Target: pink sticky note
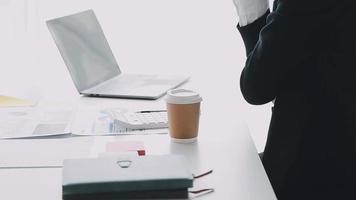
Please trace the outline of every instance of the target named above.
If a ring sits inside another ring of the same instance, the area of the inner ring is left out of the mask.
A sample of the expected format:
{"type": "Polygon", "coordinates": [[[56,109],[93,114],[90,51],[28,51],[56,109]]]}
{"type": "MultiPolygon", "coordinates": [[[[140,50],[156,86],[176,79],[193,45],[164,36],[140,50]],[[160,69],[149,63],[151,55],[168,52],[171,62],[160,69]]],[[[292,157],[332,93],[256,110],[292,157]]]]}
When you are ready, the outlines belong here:
{"type": "Polygon", "coordinates": [[[145,151],[143,142],[139,141],[117,141],[113,142],[108,142],[106,145],[106,152],[124,152],[133,151],[137,151],[137,152],[139,156],[143,156],[145,155],[145,151]]]}

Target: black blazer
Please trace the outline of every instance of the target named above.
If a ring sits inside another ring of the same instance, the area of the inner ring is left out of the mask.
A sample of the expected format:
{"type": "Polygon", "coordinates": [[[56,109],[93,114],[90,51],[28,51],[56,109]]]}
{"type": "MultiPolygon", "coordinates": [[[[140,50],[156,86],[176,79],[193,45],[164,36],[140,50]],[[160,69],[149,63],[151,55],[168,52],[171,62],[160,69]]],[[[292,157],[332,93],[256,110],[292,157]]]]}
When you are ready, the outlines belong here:
{"type": "Polygon", "coordinates": [[[253,23],[243,27],[238,27],[246,47],[247,61],[241,75],[240,85],[244,97],[249,103],[258,105],[268,103],[275,99],[267,141],[262,162],[278,198],[283,199],[347,199],[356,199],[356,0],[280,0],[275,2],[273,12],[268,12],[262,17],[253,23]]]}

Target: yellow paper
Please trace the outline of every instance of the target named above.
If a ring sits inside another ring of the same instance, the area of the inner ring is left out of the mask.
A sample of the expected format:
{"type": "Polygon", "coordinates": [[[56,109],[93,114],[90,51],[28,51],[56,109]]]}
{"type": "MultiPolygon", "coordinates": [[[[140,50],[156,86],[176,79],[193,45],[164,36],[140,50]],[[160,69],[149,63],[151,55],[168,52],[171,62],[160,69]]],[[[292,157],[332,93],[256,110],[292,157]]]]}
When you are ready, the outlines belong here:
{"type": "Polygon", "coordinates": [[[18,98],[14,97],[6,96],[1,96],[0,94],[0,107],[16,107],[29,106],[33,106],[37,103],[36,102],[28,100],[18,98]]]}

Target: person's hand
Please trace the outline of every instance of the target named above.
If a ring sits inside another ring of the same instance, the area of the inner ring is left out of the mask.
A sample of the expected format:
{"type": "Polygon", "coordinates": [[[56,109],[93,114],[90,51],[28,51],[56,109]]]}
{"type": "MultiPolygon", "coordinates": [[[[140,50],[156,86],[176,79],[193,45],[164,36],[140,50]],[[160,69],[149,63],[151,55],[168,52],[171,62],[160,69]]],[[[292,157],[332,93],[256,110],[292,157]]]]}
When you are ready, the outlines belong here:
{"type": "Polygon", "coordinates": [[[268,10],[269,6],[269,1],[267,0],[232,0],[235,5],[239,18],[239,22],[240,26],[244,26],[250,23],[251,23],[263,15],[268,10]]]}

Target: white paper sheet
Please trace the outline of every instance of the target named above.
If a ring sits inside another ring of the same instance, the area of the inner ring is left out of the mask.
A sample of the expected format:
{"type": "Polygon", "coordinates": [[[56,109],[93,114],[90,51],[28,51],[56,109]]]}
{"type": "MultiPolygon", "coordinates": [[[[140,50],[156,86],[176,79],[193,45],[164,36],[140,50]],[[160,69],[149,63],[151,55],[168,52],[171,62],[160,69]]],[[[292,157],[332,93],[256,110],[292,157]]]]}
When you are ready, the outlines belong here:
{"type": "Polygon", "coordinates": [[[0,109],[0,138],[4,139],[15,138],[28,138],[49,136],[70,134],[70,124],[73,118],[73,111],[66,109],[64,110],[46,109],[39,107],[26,107],[22,108],[8,108],[0,109]]]}

